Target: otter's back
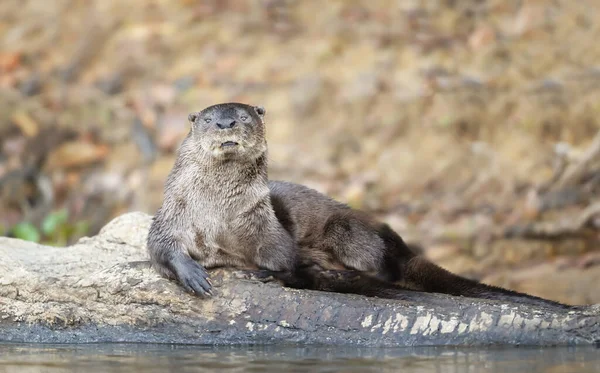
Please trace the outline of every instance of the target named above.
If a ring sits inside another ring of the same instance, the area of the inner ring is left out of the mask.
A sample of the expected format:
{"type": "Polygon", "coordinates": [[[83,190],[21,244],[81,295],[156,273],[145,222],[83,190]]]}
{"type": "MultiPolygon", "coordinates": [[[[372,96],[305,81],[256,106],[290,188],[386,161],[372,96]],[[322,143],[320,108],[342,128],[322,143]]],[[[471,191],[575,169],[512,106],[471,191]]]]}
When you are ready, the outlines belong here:
{"type": "Polygon", "coordinates": [[[290,182],[278,181],[269,181],[269,186],[271,201],[277,217],[286,230],[299,239],[324,226],[331,215],[341,211],[346,211],[350,209],[347,205],[340,203],[317,191],[308,187],[290,182]]]}

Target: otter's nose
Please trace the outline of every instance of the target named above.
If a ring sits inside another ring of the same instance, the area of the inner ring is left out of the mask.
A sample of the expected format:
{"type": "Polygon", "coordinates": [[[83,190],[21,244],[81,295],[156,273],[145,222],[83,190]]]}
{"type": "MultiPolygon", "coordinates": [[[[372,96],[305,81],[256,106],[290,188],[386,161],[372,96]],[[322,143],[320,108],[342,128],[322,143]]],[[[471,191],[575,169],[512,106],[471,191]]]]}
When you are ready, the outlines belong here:
{"type": "Polygon", "coordinates": [[[233,128],[236,124],[237,123],[235,120],[231,119],[220,119],[222,120],[218,120],[216,124],[220,129],[233,128]]]}

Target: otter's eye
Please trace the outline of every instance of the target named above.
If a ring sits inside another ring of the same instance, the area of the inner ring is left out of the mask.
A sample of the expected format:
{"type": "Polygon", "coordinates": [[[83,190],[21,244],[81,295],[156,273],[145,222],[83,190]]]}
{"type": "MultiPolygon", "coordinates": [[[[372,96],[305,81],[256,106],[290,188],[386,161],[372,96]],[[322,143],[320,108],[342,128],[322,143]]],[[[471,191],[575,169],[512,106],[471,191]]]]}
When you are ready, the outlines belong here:
{"type": "Polygon", "coordinates": [[[212,119],[208,117],[206,118],[204,118],[204,122],[206,123],[210,123],[212,119]]]}
{"type": "Polygon", "coordinates": [[[240,119],[245,122],[248,121],[249,117],[246,115],[242,115],[241,114],[240,119]]]}

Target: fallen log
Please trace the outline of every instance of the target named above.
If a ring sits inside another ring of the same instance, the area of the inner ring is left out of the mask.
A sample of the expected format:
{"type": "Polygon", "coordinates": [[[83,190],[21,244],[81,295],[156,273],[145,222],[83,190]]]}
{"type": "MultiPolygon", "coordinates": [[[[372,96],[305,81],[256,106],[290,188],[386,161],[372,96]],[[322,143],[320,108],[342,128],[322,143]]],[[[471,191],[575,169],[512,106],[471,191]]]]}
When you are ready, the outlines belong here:
{"type": "Polygon", "coordinates": [[[588,344],[600,341],[600,304],[569,311],[415,292],[411,301],[399,301],[285,288],[276,282],[257,278],[250,272],[221,269],[210,271],[216,294],[212,298],[203,299],[187,294],[177,285],[160,277],[149,265],[144,244],[151,217],[141,213],[128,213],[112,221],[97,236],[80,240],[77,244],[65,248],[51,247],[9,238],[0,238],[0,342],[82,343],[97,342],[121,342],[219,344],[298,343],[372,346],[463,345],[516,344],[527,345],[588,344]]]}

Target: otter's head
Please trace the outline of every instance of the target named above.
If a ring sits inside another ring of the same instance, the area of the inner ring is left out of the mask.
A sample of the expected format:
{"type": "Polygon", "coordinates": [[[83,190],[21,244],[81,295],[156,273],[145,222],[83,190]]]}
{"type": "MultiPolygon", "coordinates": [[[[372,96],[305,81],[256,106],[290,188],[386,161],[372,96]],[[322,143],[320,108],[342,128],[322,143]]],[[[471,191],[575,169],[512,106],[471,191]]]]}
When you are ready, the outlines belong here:
{"type": "Polygon", "coordinates": [[[216,157],[237,157],[235,156],[257,158],[266,151],[266,144],[264,122],[265,109],[261,107],[237,103],[224,103],[208,107],[201,111],[189,114],[188,118],[192,127],[191,135],[194,140],[206,153],[216,157]]]}

